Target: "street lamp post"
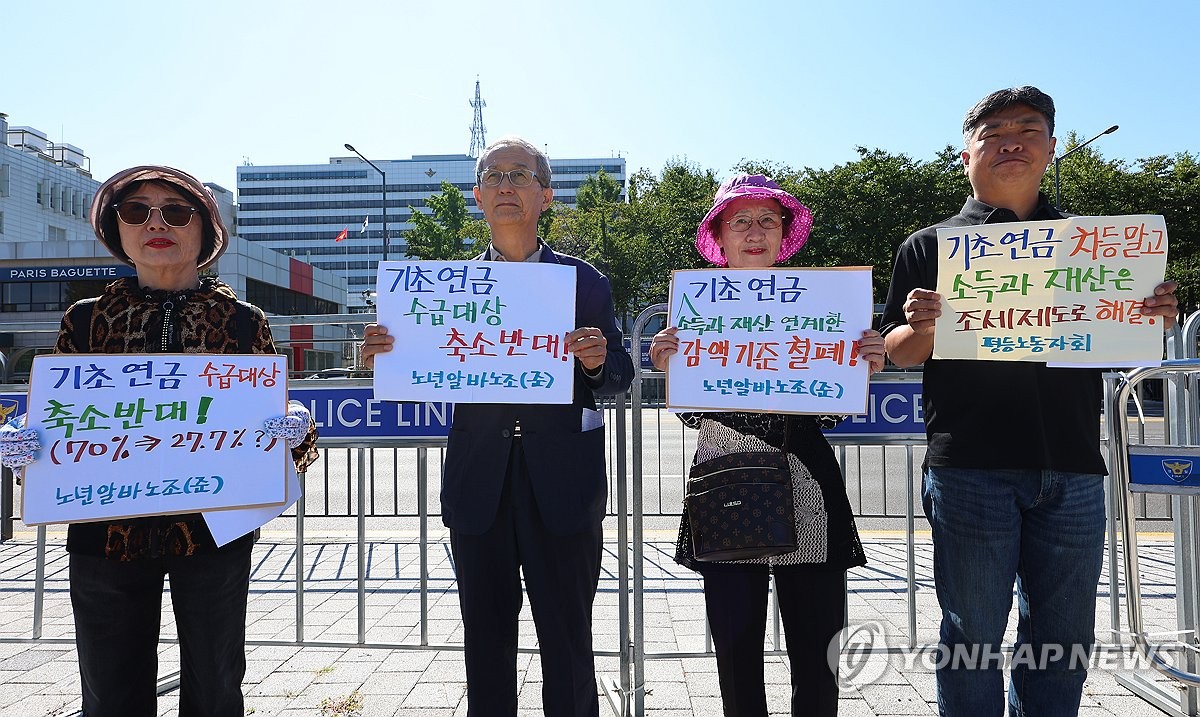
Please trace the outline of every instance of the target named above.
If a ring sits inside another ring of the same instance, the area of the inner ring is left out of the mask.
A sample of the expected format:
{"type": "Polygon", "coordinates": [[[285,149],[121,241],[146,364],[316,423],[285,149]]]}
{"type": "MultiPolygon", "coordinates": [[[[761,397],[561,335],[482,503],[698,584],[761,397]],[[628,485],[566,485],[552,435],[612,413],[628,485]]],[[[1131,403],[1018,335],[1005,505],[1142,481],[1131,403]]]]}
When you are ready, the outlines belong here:
{"type": "Polygon", "coordinates": [[[382,260],[387,262],[389,249],[389,240],[386,203],[387,199],[386,184],[386,173],[363,155],[354,147],[347,142],[344,147],[358,156],[381,175],[381,185],[383,205],[382,208],[382,220],[383,242],[382,260]]]}
{"type": "Polygon", "coordinates": [[[1054,162],[1055,202],[1055,208],[1061,211],[1061,193],[1059,169],[1060,163],[1068,157],[1085,147],[1100,137],[1116,131],[1120,126],[1114,125],[1088,140],[1074,147],[1060,156],[1055,157],[1054,162]]]}

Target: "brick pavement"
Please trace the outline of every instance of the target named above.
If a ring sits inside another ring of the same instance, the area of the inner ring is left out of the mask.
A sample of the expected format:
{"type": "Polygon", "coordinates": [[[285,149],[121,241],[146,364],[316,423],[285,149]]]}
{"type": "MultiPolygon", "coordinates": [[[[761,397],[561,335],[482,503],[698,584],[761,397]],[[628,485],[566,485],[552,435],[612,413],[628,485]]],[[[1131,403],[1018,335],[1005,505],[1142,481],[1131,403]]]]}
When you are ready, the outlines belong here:
{"type": "MultiPolygon", "coordinates": [[[[352,714],[321,709],[323,700],[343,701],[357,691],[363,717],[465,716],[465,679],[460,652],[450,649],[403,649],[251,645],[245,685],[247,713],[260,717],[290,717],[352,714]]],[[[0,707],[5,715],[76,715],[79,691],[66,580],[67,561],[61,536],[50,539],[47,555],[43,630],[40,641],[32,642],[35,549],[33,532],[27,531],[0,546],[0,707]]],[[[645,598],[647,715],[721,715],[714,661],[711,656],[659,659],[653,653],[706,650],[701,585],[697,575],[672,563],[670,535],[664,530],[647,543],[645,598]]],[[[419,548],[414,539],[372,539],[367,558],[365,637],[369,645],[420,645],[419,548]]],[[[304,641],[352,643],[358,638],[356,546],[344,537],[313,541],[304,551],[304,641]]],[[[906,547],[901,538],[866,533],[869,566],[850,572],[850,622],[877,621],[893,648],[907,645],[906,547]]],[[[296,640],[295,551],[285,535],[268,533],[255,549],[249,612],[249,641],[296,640]]],[[[841,713],[850,717],[935,714],[933,675],[902,655],[893,655],[881,677],[871,684],[849,690],[841,702],[841,713]]],[[[428,643],[461,647],[461,628],[446,535],[435,531],[430,547],[428,643]]],[[[1139,553],[1143,561],[1144,603],[1151,628],[1171,631],[1174,626],[1175,592],[1171,543],[1143,539],[1139,553]]],[[[1093,669],[1084,688],[1083,717],[1137,717],[1163,714],[1117,683],[1112,669],[1093,669]]],[[[608,542],[595,612],[596,649],[615,653],[618,649],[616,545],[608,542]]],[[[938,610],[931,583],[931,549],[925,537],[917,542],[917,643],[936,640],[938,610]]],[[[540,714],[541,671],[536,654],[518,657],[521,714],[540,714]]],[[[789,676],[785,658],[771,655],[766,662],[770,713],[787,714],[789,676]]],[[[1097,608],[1098,634],[1107,639],[1109,595],[1105,576],[1097,608]]],[[[522,645],[535,646],[532,620],[527,605],[520,623],[522,645]]],[[[178,648],[168,642],[161,649],[161,671],[176,669],[178,648]]],[[[617,657],[598,658],[600,678],[611,681],[618,675],[617,657]]],[[[160,715],[175,715],[177,702],[173,692],[160,697],[160,715]]],[[[163,636],[174,636],[169,610],[164,609],[163,636]]],[[[602,714],[611,714],[602,696],[602,714]]],[[[770,633],[767,648],[777,648],[770,633]]]]}

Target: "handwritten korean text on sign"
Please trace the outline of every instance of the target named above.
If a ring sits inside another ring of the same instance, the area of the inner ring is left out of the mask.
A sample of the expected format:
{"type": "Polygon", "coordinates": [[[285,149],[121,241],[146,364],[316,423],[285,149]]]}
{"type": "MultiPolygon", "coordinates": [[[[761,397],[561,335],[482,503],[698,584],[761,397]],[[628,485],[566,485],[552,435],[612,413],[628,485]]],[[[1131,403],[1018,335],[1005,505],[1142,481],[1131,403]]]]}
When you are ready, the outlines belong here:
{"type": "Polygon", "coordinates": [[[1168,240],[1163,217],[1155,215],[1078,217],[1063,220],[947,228],[938,230],[939,259],[937,292],[943,296],[943,312],[935,327],[935,358],[1040,361],[1060,365],[1140,365],[1158,362],[1161,356],[1162,319],[1141,314],[1142,302],[1164,278],[1168,240]]]}
{"type": "Polygon", "coordinates": [[[675,271],[671,280],[670,323],[679,328],[679,351],[670,358],[667,386],[667,403],[670,408],[709,410],[754,410],[817,414],[862,413],[866,405],[869,364],[857,356],[862,332],[870,327],[872,312],[871,269],[850,267],[826,269],[728,269],[675,271]]]}
{"type": "Polygon", "coordinates": [[[38,355],[32,365],[28,423],[38,429],[43,449],[38,460],[27,468],[23,516],[27,524],[70,522],[278,504],[285,500],[285,461],[291,460],[286,445],[267,436],[262,421],[286,413],[286,358],[273,355],[195,355],[189,354],[101,355],[38,355]]]}
{"type": "Polygon", "coordinates": [[[392,351],[375,356],[374,397],[387,400],[469,403],[571,403],[575,363],[566,346],[565,335],[575,328],[575,269],[570,266],[542,263],[410,261],[380,263],[376,300],[379,320],[396,339],[392,351]]]}

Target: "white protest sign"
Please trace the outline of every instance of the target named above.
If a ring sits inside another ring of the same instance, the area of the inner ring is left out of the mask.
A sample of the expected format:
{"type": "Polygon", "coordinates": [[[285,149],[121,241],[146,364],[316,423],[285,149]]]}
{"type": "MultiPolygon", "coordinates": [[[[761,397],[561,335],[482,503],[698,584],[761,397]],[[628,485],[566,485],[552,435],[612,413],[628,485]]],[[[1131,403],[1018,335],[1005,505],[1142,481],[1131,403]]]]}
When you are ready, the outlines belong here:
{"type": "Polygon", "coordinates": [[[575,329],[575,268],[561,264],[464,261],[380,262],[377,289],[378,320],[396,338],[392,350],[375,356],[374,393],[376,399],[422,402],[570,404],[573,396],[574,359],[566,349],[565,335],[575,329]]]}
{"type": "Polygon", "coordinates": [[[744,410],[816,414],[855,414],[866,410],[869,364],[858,357],[859,339],[871,325],[872,309],[871,271],[868,266],[820,269],[714,269],[677,271],[672,274],[669,322],[678,327],[679,351],[669,359],[667,382],[667,406],[675,410],[744,410]]]}
{"type": "Polygon", "coordinates": [[[1164,278],[1168,243],[1164,217],[1153,215],[1107,217],[1077,217],[1061,220],[944,228],[938,230],[938,292],[943,298],[942,317],[935,323],[934,358],[1037,361],[1063,366],[1112,366],[1157,365],[1162,358],[1162,318],[1141,315],[1142,302],[1164,278]]]}
{"type": "Polygon", "coordinates": [[[37,460],[26,469],[22,515],[27,524],[61,523],[280,504],[286,500],[285,469],[291,454],[283,441],[269,438],[262,426],[264,420],[286,414],[286,357],[275,355],[227,355],[171,354],[127,355],[66,354],[37,356],[33,362],[27,424],[38,430],[42,449],[37,460]]]}
{"type": "Polygon", "coordinates": [[[302,493],[302,486],[293,461],[289,460],[285,464],[287,480],[286,501],[280,505],[208,511],[202,514],[216,545],[221,547],[246,534],[265,525],[280,515],[298,501],[302,493]]]}

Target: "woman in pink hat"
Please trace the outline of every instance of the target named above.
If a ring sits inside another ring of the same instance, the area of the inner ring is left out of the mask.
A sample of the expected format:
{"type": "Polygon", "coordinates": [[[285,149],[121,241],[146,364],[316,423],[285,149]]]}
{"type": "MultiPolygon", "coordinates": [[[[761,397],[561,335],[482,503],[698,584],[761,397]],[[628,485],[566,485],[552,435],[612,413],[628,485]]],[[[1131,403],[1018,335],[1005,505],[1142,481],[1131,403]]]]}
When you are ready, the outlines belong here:
{"type": "MultiPolygon", "coordinates": [[[[841,630],[846,602],[845,570],[865,564],[865,555],[857,533],[839,465],[821,429],[835,425],[842,417],[748,412],[681,413],[685,425],[699,430],[695,463],[733,452],[785,450],[791,470],[798,550],[769,558],[724,562],[699,562],[694,555],[686,514],[681,525],[675,560],[703,575],[706,611],[715,647],[724,713],[727,717],[767,717],[764,672],[764,645],[769,577],[775,574],[777,603],[782,616],[791,671],[793,715],[836,715],[839,685],[827,657],[829,646],[841,630]]],[[[696,231],[696,247],[714,265],[736,268],[771,268],[793,255],[806,241],[813,224],[810,210],[766,176],[740,174],[725,181],[718,190],[712,207],[696,231]]],[[[675,326],[654,335],[649,354],[656,368],[666,372],[669,357],[679,350],[675,326]]],[[[878,332],[870,329],[862,335],[860,356],[869,362],[872,374],[884,367],[884,343],[878,332]]]]}

